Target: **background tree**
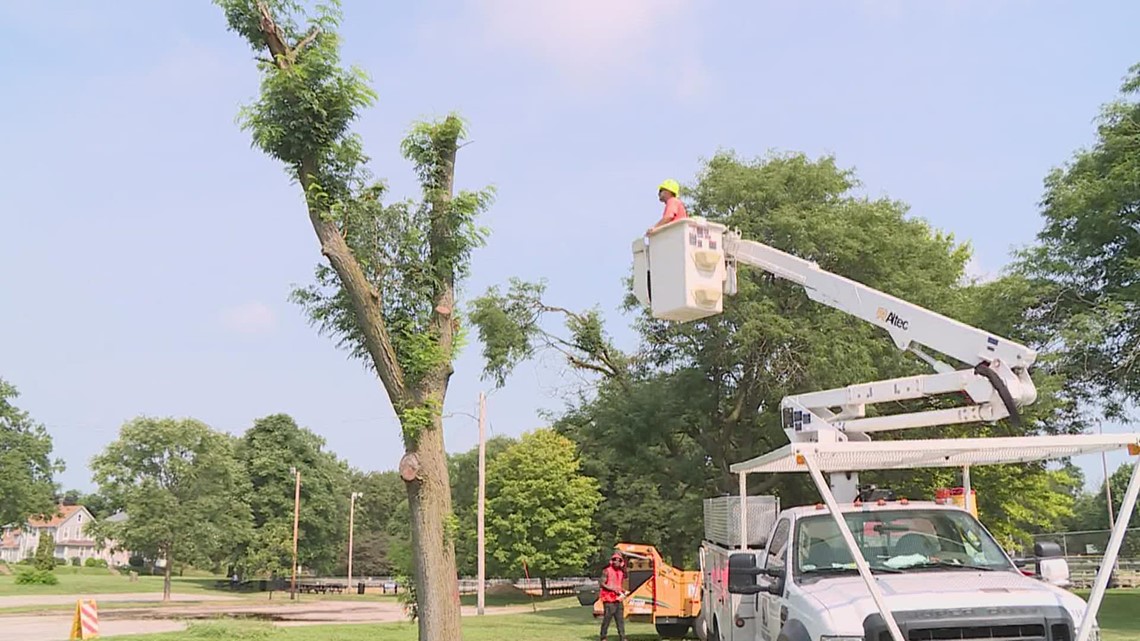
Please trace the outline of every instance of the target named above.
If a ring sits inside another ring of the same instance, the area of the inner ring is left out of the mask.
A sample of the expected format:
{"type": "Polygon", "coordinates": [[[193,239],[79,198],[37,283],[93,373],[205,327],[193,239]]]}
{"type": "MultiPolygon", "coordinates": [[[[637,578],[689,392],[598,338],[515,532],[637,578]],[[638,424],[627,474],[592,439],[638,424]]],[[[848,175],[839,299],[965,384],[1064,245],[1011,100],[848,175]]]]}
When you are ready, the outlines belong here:
{"type": "MultiPolygon", "coordinates": [[[[1105,483],[1101,483],[1097,491],[1090,493],[1082,493],[1075,506],[1073,518],[1069,525],[1070,531],[1098,531],[1097,535],[1082,538],[1091,540],[1100,550],[1104,550],[1108,543],[1110,523],[1105,487],[1105,483]]],[[[1132,463],[1128,462],[1118,467],[1107,479],[1110,488],[1113,507],[1112,514],[1117,521],[1124,517],[1121,512],[1122,503],[1132,472],[1132,463]]],[[[1140,532],[1127,532],[1120,550],[1121,557],[1130,558],[1140,554],[1140,532]]],[[[1140,522],[1140,505],[1138,505],[1131,516],[1129,528],[1136,528],[1140,522]]],[[[1082,537],[1074,537],[1081,541],[1082,537]]]]}
{"type": "Polygon", "coordinates": [[[17,389],[0,377],[0,524],[23,523],[30,516],[52,512],[55,508],[54,495],[56,487],[52,476],[64,470],[62,460],[51,459],[52,439],[43,426],[34,422],[26,411],[21,410],[11,402],[19,396],[17,389]]]}
{"type": "Polygon", "coordinates": [[[86,508],[96,519],[100,519],[110,515],[107,511],[106,504],[106,498],[102,496],[97,492],[87,493],[74,489],[65,491],[62,495],[57,496],[57,502],[64,505],[80,505],[86,508]]]}
{"type": "MultiPolygon", "coordinates": [[[[358,491],[363,494],[356,502],[354,549],[354,574],[371,575],[389,575],[396,571],[396,564],[392,557],[393,536],[389,527],[391,520],[402,504],[406,507],[407,494],[403,482],[395,471],[354,473],[350,483],[350,491],[358,491]]],[[[347,547],[342,559],[343,570],[347,571],[347,547]]],[[[410,549],[410,540],[404,542],[410,549]]]]}
{"type": "Polygon", "coordinates": [[[1111,418],[1120,418],[1128,404],[1140,398],[1140,277],[1140,99],[1140,63],[1131,67],[1121,87],[1121,97],[1101,109],[1094,145],[1076,152],[1070,162],[1047,175],[1041,207],[1045,223],[1035,245],[1021,253],[1015,267],[1045,290],[1031,316],[1045,333],[1068,380],[1068,390],[1089,406],[1099,406],[1111,418]]]}
{"type": "Polygon", "coordinates": [[[295,292],[294,299],[304,306],[314,323],[376,372],[401,423],[406,452],[400,468],[407,484],[421,640],[444,641],[461,638],[448,472],[441,417],[460,328],[456,308],[456,286],[467,274],[471,251],[484,241],[474,219],[490,202],[490,191],[453,193],[456,154],[465,135],[460,119],[452,115],[436,123],[416,125],[402,144],[403,155],[412,162],[423,189],[423,202],[383,206],[384,189],[368,172],[361,142],[349,125],[376,97],[358,69],[347,69],[340,63],[337,3],[318,4],[312,17],[303,16],[299,4],[286,0],[214,0],[223,9],[230,29],[244,37],[260,57],[261,97],[243,112],[243,124],[261,150],[284,163],[303,191],[310,220],[328,264],[317,268],[317,285],[295,292]]]}
{"type": "Polygon", "coordinates": [[[499,574],[507,576],[520,576],[525,561],[529,575],[541,577],[544,597],[547,593],[546,578],[582,572],[595,549],[593,519],[601,499],[596,480],[581,474],[573,442],[549,429],[542,429],[526,434],[487,465],[487,547],[499,567],[499,574]]]}
{"type": "MultiPolygon", "coordinates": [[[[461,576],[476,576],[478,568],[478,512],[477,508],[478,488],[478,445],[467,452],[449,456],[453,509],[457,523],[456,548],[457,570],[461,576]]],[[[504,436],[494,436],[486,440],[486,462],[488,466],[503,452],[507,450],[517,440],[504,436]]]]}
{"type": "Polygon", "coordinates": [[[243,547],[240,565],[247,571],[262,573],[290,573],[292,566],[292,532],[294,509],[295,478],[291,470],[294,466],[301,474],[301,493],[298,529],[298,564],[325,574],[336,569],[346,550],[349,492],[349,470],[346,464],[324,448],[325,440],[308,429],[300,428],[288,414],[274,414],[257,420],[239,441],[236,454],[250,483],[249,503],[254,530],[252,540],[243,547]]]}
{"type": "MultiPolygon", "coordinates": [[[[778,403],[787,395],[930,371],[926,364],[897,350],[884,332],[865,322],[809,300],[801,288],[745,266],[738,275],[739,294],[726,300],[724,314],[688,324],[656,320],[629,294],[627,301],[642,343],[631,355],[615,350],[594,315],[572,313],[542,301],[543,287],[515,280],[506,294],[492,288],[475,306],[498,331],[479,334],[491,351],[506,356],[489,375],[496,377],[538,349],[554,347],[569,355],[571,365],[600,375],[595,388],[587,390],[553,426],[578,444],[585,470],[599,479],[606,500],[598,523],[600,539],[635,538],[656,543],[676,563],[692,562],[691,542],[701,536],[701,498],[736,491],[729,465],[780,447],[788,442],[780,426],[778,403]],[[542,329],[544,315],[558,312],[568,321],[564,339],[542,329]],[[660,533],[657,519],[638,518],[647,500],[661,517],[679,525],[676,533],[660,533]]],[[[964,277],[970,249],[911,215],[902,202],[858,196],[856,176],[827,157],[812,160],[797,152],[747,160],[725,151],[708,160],[689,196],[691,213],[740,229],[745,238],[757,240],[819,264],[826,269],[955,318],[1036,345],[1041,337],[1027,325],[1025,312],[1041,295],[1030,280],[1014,275],[992,283],[971,283],[964,277]]],[[[974,476],[983,516],[1008,543],[1066,517],[1073,501],[1067,476],[1039,465],[981,467],[974,476]]],[[[1007,422],[898,432],[890,438],[1060,432],[1076,430],[1073,400],[1059,393],[1064,377],[1048,372],[1037,378],[1041,393],[1017,430],[1007,422]]],[[[911,496],[929,496],[938,487],[958,484],[954,471],[919,470],[901,474],[863,474],[864,482],[888,482],[911,496]]],[[[751,478],[750,492],[778,494],[786,506],[819,500],[813,485],[799,474],[751,478]]],[[[868,409],[869,414],[939,407],[948,401],[928,401],[868,409]]]]}
{"type": "Polygon", "coordinates": [[[33,566],[38,570],[48,572],[53,571],[56,566],[55,548],[56,544],[54,536],[50,534],[41,534],[38,539],[37,545],[34,555],[33,566]]]}
{"type": "Polygon", "coordinates": [[[196,420],[140,417],[123,425],[117,439],[92,461],[93,477],[113,509],[125,512],[127,520],[119,522],[104,520],[92,524],[91,530],[101,544],[108,539],[114,539],[120,548],[154,559],[165,559],[163,599],[169,601],[171,573],[174,563],[215,564],[232,551],[233,542],[247,539],[250,522],[249,508],[244,499],[248,492],[248,485],[234,456],[232,439],[196,420]]]}

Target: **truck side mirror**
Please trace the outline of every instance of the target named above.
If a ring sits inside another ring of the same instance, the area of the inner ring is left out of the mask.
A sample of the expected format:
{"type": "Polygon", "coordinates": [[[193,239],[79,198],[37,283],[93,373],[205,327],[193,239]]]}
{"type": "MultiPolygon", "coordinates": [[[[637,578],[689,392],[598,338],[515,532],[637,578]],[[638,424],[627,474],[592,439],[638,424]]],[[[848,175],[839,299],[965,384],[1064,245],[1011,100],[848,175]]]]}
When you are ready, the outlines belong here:
{"type": "Polygon", "coordinates": [[[1034,556],[1039,559],[1046,558],[1056,558],[1064,556],[1061,546],[1054,542],[1044,541],[1034,543],[1034,556]]]}
{"type": "Polygon", "coordinates": [[[764,571],[756,566],[756,555],[752,553],[738,553],[729,555],[728,582],[728,593],[752,595],[765,591],[767,586],[758,582],[757,577],[764,571]]]}
{"type": "Polygon", "coordinates": [[[1034,543],[1034,553],[1037,563],[1037,576],[1042,580],[1048,583],[1062,587],[1070,586],[1070,570],[1060,545],[1054,542],[1043,541],[1034,543]]]}

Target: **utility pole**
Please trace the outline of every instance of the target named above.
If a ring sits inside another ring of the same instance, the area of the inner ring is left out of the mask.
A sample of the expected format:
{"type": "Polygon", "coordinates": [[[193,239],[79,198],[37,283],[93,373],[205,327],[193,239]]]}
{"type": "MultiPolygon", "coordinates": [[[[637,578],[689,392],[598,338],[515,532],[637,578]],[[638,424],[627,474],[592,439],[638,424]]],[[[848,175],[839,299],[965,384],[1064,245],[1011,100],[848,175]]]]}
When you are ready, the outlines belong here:
{"type": "Polygon", "coordinates": [[[346,589],[351,590],[352,580],[353,550],[354,513],[355,502],[357,498],[362,497],[362,493],[358,492],[353,492],[350,497],[350,510],[349,529],[348,550],[347,573],[347,584],[346,589]]]}
{"type": "Polygon", "coordinates": [[[291,469],[295,477],[295,502],[293,532],[293,560],[291,580],[290,599],[294,601],[296,593],[296,587],[298,540],[299,512],[300,490],[301,477],[299,469],[292,467],[291,469]]]}
{"type": "Polygon", "coordinates": [[[479,392],[479,449],[478,470],[477,529],[478,544],[477,599],[477,615],[483,615],[485,602],[485,466],[485,393],[479,392]]]}

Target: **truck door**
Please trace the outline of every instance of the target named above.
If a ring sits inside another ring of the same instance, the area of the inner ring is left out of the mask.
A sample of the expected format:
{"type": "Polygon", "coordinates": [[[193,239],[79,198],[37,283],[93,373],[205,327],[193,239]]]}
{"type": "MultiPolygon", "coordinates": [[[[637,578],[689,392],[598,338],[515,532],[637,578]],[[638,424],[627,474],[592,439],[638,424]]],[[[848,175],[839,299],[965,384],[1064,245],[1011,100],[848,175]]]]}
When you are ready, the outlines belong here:
{"type": "MultiPolygon", "coordinates": [[[[787,550],[790,537],[790,519],[784,518],[778,522],[769,541],[764,564],[766,580],[781,587],[784,582],[784,576],[771,576],[772,571],[787,571],[787,550]]],[[[786,614],[782,588],[779,594],[764,592],[760,594],[760,636],[763,641],[775,641],[783,625],[786,614]]]]}

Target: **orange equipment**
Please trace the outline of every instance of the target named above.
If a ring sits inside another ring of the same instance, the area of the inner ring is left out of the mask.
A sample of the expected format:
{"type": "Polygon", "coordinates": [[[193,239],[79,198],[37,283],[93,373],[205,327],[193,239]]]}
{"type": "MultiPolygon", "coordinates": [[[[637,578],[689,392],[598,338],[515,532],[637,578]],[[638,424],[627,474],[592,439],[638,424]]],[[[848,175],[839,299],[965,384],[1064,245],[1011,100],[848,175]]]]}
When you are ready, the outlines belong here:
{"type": "MultiPolygon", "coordinates": [[[[664,562],[655,547],[643,544],[619,543],[615,549],[626,557],[627,578],[625,587],[624,614],[629,620],[654,624],[659,635],[664,638],[683,638],[694,624],[699,613],[701,602],[701,572],[680,570],[664,562]]],[[[600,598],[594,601],[593,610],[594,617],[599,618],[604,614],[600,598]]]]}
{"type": "Polygon", "coordinates": [[[976,518],[978,518],[977,501],[976,490],[971,489],[969,505],[967,506],[965,495],[965,489],[961,487],[954,487],[950,488],[936,488],[935,501],[938,503],[947,503],[951,502],[957,506],[967,510],[976,518]]]}

